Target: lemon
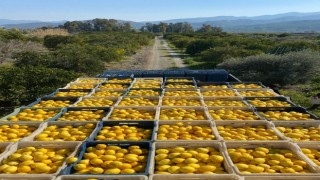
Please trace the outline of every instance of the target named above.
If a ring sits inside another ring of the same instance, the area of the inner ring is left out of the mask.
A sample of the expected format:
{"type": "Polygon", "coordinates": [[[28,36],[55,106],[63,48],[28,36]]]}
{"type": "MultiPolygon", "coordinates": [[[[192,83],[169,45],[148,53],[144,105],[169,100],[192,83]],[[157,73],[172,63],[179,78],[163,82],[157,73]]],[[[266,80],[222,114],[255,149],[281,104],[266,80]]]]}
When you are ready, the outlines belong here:
{"type": "Polygon", "coordinates": [[[117,168],[110,168],[112,169],[108,169],[104,171],[104,174],[120,174],[121,172],[121,170],[117,168]]]}
{"type": "Polygon", "coordinates": [[[5,173],[8,174],[12,174],[17,172],[18,168],[15,166],[9,166],[3,169],[4,174],[5,173]]]}
{"type": "Polygon", "coordinates": [[[181,167],[179,170],[183,173],[192,173],[196,171],[196,169],[190,166],[183,166],[185,167],[181,167]]]}
{"type": "Polygon", "coordinates": [[[123,169],[122,171],[121,169],[121,174],[134,174],[135,172],[135,170],[133,169],[123,169]]]}

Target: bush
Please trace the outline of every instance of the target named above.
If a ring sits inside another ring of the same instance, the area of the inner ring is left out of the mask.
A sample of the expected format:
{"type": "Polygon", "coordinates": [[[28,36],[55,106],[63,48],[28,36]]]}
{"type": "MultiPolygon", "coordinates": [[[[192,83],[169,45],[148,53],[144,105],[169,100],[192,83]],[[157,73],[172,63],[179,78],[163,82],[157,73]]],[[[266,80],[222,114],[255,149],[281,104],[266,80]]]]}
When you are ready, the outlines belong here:
{"type": "Polygon", "coordinates": [[[219,68],[222,68],[227,70],[231,73],[235,75],[242,80],[247,81],[256,81],[257,79],[268,85],[273,84],[289,85],[290,84],[306,83],[306,82],[311,80],[315,75],[319,73],[320,67],[320,53],[315,51],[307,50],[296,52],[292,52],[282,55],[275,55],[267,54],[245,57],[247,58],[233,58],[229,59],[218,65],[219,68]]]}
{"type": "Polygon", "coordinates": [[[55,89],[65,86],[69,82],[77,77],[79,77],[81,74],[70,71],[52,68],[39,67],[25,66],[27,67],[22,67],[0,68],[0,102],[6,102],[12,105],[20,105],[35,100],[35,99],[51,92],[55,89]]]}
{"type": "Polygon", "coordinates": [[[44,46],[48,48],[55,48],[60,44],[64,44],[71,43],[72,41],[72,37],[70,36],[54,35],[48,35],[44,37],[44,46]]]}
{"type": "Polygon", "coordinates": [[[87,74],[88,75],[95,75],[100,72],[101,72],[105,69],[104,67],[104,63],[96,58],[97,56],[92,53],[92,51],[85,46],[78,45],[74,44],[67,44],[69,45],[65,45],[56,51],[55,54],[54,58],[50,67],[63,69],[66,70],[78,72],[87,74]]]}

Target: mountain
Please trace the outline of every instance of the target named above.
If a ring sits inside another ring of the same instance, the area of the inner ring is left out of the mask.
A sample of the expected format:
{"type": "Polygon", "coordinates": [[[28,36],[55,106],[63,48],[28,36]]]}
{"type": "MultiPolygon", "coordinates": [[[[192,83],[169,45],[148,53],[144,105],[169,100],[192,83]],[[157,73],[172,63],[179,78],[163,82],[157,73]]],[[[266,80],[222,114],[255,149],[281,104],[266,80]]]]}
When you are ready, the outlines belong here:
{"type": "MultiPolygon", "coordinates": [[[[62,25],[67,21],[63,21],[47,22],[42,22],[40,21],[38,22],[23,23],[17,24],[8,24],[2,25],[2,27],[4,27],[8,29],[14,28],[23,29],[34,29],[44,27],[56,27],[60,25],[62,25]]],[[[0,26],[1,28],[1,25],[0,26]]]]}
{"type": "Polygon", "coordinates": [[[0,26],[2,25],[11,24],[15,24],[30,23],[40,22],[42,21],[32,20],[16,20],[4,19],[0,19],[0,26]]]}
{"type": "MultiPolygon", "coordinates": [[[[320,12],[303,13],[295,12],[285,13],[272,15],[252,16],[254,17],[242,16],[225,16],[207,17],[191,18],[175,19],[159,21],[151,21],[137,22],[131,21],[119,20],[119,22],[129,22],[136,29],[140,28],[147,23],[152,23],[156,24],[160,22],[172,23],[185,22],[189,23],[196,29],[200,28],[204,24],[209,24],[213,26],[217,26],[222,27],[224,31],[231,32],[302,32],[311,31],[320,32],[319,24],[320,22],[320,12]]],[[[67,21],[44,22],[33,20],[16,20],[0,19],[0,27],[11,28],[28,29],[32,29],[39,28],[44,26],[48,26],[55,27],[61,25],[67,21]]]]}

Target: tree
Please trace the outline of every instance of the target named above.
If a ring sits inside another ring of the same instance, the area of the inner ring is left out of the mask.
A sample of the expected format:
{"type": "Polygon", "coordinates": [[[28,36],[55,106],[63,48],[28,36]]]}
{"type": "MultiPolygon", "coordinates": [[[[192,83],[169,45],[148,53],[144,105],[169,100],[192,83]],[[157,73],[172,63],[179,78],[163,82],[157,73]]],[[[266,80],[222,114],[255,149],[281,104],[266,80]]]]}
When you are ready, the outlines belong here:
{"type": "Polygon", "coordinates": [[[214,27],[208,24],[203,24],[201,28],[196,31],[197,32],[209,32],[220,33],[222,32],[222,28],[218,27],[214,27]]]}

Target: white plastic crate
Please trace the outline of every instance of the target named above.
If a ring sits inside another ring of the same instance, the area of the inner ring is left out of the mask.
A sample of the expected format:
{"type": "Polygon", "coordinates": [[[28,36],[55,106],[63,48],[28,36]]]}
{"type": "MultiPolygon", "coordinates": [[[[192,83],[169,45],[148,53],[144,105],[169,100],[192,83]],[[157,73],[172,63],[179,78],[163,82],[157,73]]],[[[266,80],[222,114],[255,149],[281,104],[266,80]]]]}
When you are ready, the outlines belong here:
{"type": "Polygon", "coordinates": [[[223,161],[224,166],[223,166],[227,174],[234,174],[234,170],[231,167],[229,163],[226,159],[226,154],[225,152],[226,150],[222,143],[218,142],[212,142],[214,141],[209,142],[197,141],[195,142],[191,141],[187,141],[185,142],[157,142],[153,143],[152,147],[153,151],[152,150],[150,165],[149,171],[149,175],[153,175],[154,174],[155,166],[155,158],[156,150],[160,148],[172,148],[176,147],[193,148],[207,147],[211,147],[217,150],[224,158],[224,163],[223,161]]]}
{"type": "MultiPolygon", "coordinates": [[[[259,126],[263,126],[267,129],[269,129],[273,130],[275,135],[280,139],[276,140],[265,140],[267,141],[287,141],[287,139],[280,133],[276,130],[272,123],[271,123],[267,121],[262,121],[256,120],[258,121],[215,121],[216,128],[218,126],[231,126],[237,128],[243,127],[246,126],[254,127],[259,126]]],[[[230,142],[234,142],[232,141],[239,142],[243,141],[246,142],[263,142],[264,140],[226,140],[220,135],[218,130],[217,130],[219,135],[223,141],[230,142]]]]}
{"type": "Polygon", "coordinates": [[[132,84],[128,83],[111,83],[105,82],[100,84],[94,89],[105,90],[126,90],[130,88],[131,88],[132,84]],[[121,88],[110,88],[104,87],[102,86],[106,84],[108,84],[121,85],[121,88]]]}
{"type": "MultiPolygon", "coordinates": [[[[301,148],[315,149],[319,151],[320,151],[320,143],[316,142],[310,142],[306,143],[298,143],[294,145],[297,145],[302,154],[304,154],[301,150],[301,148]]],[[[306,158],[311,166],[312,166],[316,169],[319,174],[320,172],[320,166],[314,163],[311,159],[306,156],[306,158]]],[[[319,180],[320,178],[320,173],[319,175],[319,180]]]]}
{"type": "Polygon", "coordinates": [[[201,96],[206,97],[217,97],[217,98],[222,97],[241,97],[240,95],[236,90],[232,89],[200,89],[201,96]],[[210,96],[205,94],[207,92],[216,92],[219,91],[217,92],[222,91],[229,91],[231,92],[232,90],[233,94],[232,96],[219,96],[215,95],[215,96],[214,95],[210,96]]]}
{"type": "Polygon", "coordinates": [[[198,84],[197,82],[197,87],[202,90],[208,89],[215,90],[231,89],[231,88],[228,82],[199,82],[198,84]],[[227,88],[217,87],[212,87],[213,86],[222,86],[220,85],[225,85],[226,87],[227,88]],[[210,86],[211,84],[211,87],[206,87],[204,86],[210,86]]]}
{"type": "Polygon", "coordinates": [[[15,144],[17,142],[0,142],[0,149],[2,149],[2,152],[0,152],[0,160],[2,156],[3,155],[8,151],[10,150],[11,146],[15,144]]]}
{"type": "MultiPolygon", "coordinates": [[[[124,96],[118,99],[120,100],[113,106],[122,107],[140,107],[138,106],[131,105],[127,106],[120,106],[119,104],[126,98],[133,98],[131,99],[137,98],[141,98],[151,100],[155,100],[159,101],[153,106],[159,106],[160,104],[160,97],[158,96],[124,96]]],[[[152,107],[152,105],[148,105],[150,106],[139,106],[142,107],[152,107]]]]}
{"type": "Polygon", "coordinates": [[[113,106],[118,103],[119,99],[119,97],[83,97],[81,98],[71,106],[69,107],[98,107],[96,106],[77,106],[78,103],[83,101],[87,99],[90,99],[88,100],[93,99],[91,100],[100,99],[104,99],[113,101],[113,104],[110,106],[100,106],[103,107],[109,107],[113,106]]]}
{"type": "Polygon", "coordinates": [[[282,96],[278,94],[271,89],[267,88],[261,88],[259,89],[238,89],[236,90],[239,95],[239,96],[244,97],[273,97],[282,96]],[[272,96],[243,96],[239,93],[244,91],[266,91],[272,94],[274,95],[272,96]]]}
{"type": "MultiPolygon", "coordinates": [[[[79,122],[79,121],[74,122],[70,121],[54,121],[50,122],[42,123],[41,127],[34,133],[31,135],[27,137],[28,141],[36,141],[35,137],[40,134],[49,126],[55,125],[60,128],[62,127],[69,126],[75,127],[82,126],[83,126],[90,123],[91,124],[95,124],[95,127],[92,132],[98,127],[98,122],[90,121],[79,122]]],[[[38,142],[48,142],[46,141],[37,141],[38,142]]],[[[82,141],[85,141],[90,135],[84,140],[82,141]]],[[[76,141],[70,141],[73,142],[78,142],[76,141]]],[[[61,142],[60,140],[59,142],[61,142]]]]}
{"type": "Polygon", "coordinates": [[[145,82],[134,82],[136,83],[131,83],[133,84],[129,87],[131,88],[138,89],[142,88],[143,89],[156,89],[163,88],[163,86],[162,82],[151,82],[153,83],[145,82]]]}
{"type": "Polygon", "coordinates": [[[81,83],[90,83],[92,81],[96,81],[93,83],[101,83],[107,80],[105,79],[107,78],[97,78],[88,77],[84,78],[78,78],[74,81],[72,82],[81,83]]]}
{"type": "MultiPolygon", "coordinates": [[[[173,106],[168,106],[163,104],[163,99],[178,100],[185,100],[183,99],[188,100],[194,100],[199,101],[200,105],[196,107],[206,106],[205,105],[203,99],[200,97],[178,97],[174,96],[172,97],[170,96],[165,96],[167,97],[162,97],[161,100],[161,106],[164,107],[171,107],[173,106]]],[[[175,105],[174,105],[174,106],[178,107],[175,105]]]]}
{"type": "MultiPolygon", "coordinates": [[[[290,123],[288,122],[273,121],[272,123],[273,123],[275,127],[280,127],[278,126],[285,127],[302,127],[306,128],[313,127],[320,128],[320,121],[315,121],[293,122],[290,121],[290,123]]],[[[284,138],[290,141],[295,142],[303,143],[314,142],[320,143],[320,141],[295,141],[288,137],[284,134],[280,132],[277,128],[275,128],[277,132],[277,133],[281,134],[284,138]]]]}
{"type": "MultiPolygon", "coordinates": [[[[205,107],[197,106],[187,106],[183,107],[179,106],[162,106],[164,107],[160,107],[159,112],[159,120],[162,121],[182,121],[180,120],[161,120],[160,115],[161,117],[161,110],[166,110],[175,108],[188,109],[192,109],[194,110],[203,112],[204,116],[205,119],[201,120],[202,119],[194,120],[187,120],[190,121],[202,121],[211,120],[210,115],[208,113],[206,108],[205,107]]],[[[182,119],[183,122],[186,119],[182,119]]]]}
{"type": "Polygon", "coordinates": [[[183,89],[179,90],[169,89],[164,89],[164,91],[163,96],[166,97],[199,97],[201,96],[200,91],[195,89],[189,90],[181,90],[183,89]],[[177,91],[185,91],[192,92],[195,94],[191,96],[180,95],[170,96],[167,94],[165,93],[170,92],[174,92],[177,91]]]}
{"type": "Polygon", "coordinates": [[[192,141],[194,142],[199,141],[204,142],[209,141],[220,141],[222,140],[217,131],[214,127],[214,126],[213,122],[209,121],[173,121],[168,121],[162,120],[164,121],[158,121],[155,130],[155,141],[160,142],[179,142],[177,141],[185,142],[192,141]],[[199,126],[204,126],[209,127],[212,129],[212,133],[216,138],[212,140],[157,140],[158,130],[161,125],[173,125],[179,122],[180,124],[180,122],[184,124],[184,125],[199,126]]]}
{"type": "Polygon", "coordinates": [[[163,82],[163,78],[135,78],[133,83],[139,83],[150,82],[155,81],[163,83],[161,82],[163,82]]]}
{"type": "Polygon", "coordinates": [[[252,109],[252,107],[210,107],[206,108],[208,109],[208,114],[209,114],[211,119],[214,121],[231,121],[229,122],[236,121],[240,121],[238,120],[245,121],[265,121],[257,112],[252,109]],[[219,109],[235,110],[239,110],[251,112],[259,118],[256,120],[240,120],[242,119],[236,120],[232,120],[228,119],[222,120],[216,120],[211,116],[209,111],[212,110],[221,110],[219,109]]]}
{"type": "Polygon", "coordinates": [[[243,177],[237,176],[239,175],[223,174],[189,174],[191,175],[183,174],[153,174],[155,175],[150,175],[149,180],[216,180],[243,180],[243,177]]]}
{"type": "Polygon", "coordinates": [[[148,178],[147,176],[139,175],[61,175],[63,176],[59,176],[54,180],[86,180],[90,179],[107,180],[148,180],[148,178]]]}
{"type": "Polygon", "coordinates": [[[204,104],[205,106],[210,107],[251,107],[248,103],[243,100],[243,98],[239,97],[205,97],[203,98],[204,104]],[[214,100],[229,101],[239,101],[243,103],[245,105],[243,106],[208,106],[210,105],[206,104],[206,101],[216,101],[214,100]]]}
{"type": "Polygon", "coordinates": [[[176,90],[193,90],[197,89],[197,87],[195,83],[193,82],[185,83],[181,83],[167,82],[169,83],[165,83],[164,87],[165,89],[176,90]],[[180,89],[179,87],[169,87],[169,85],[180,85],[180,89]],[[184,85],[189,85],[186,87],[184,87],[184,85]]]}
{"type": "Polygon", "coordinates": [[[64,87],[61,89],[93,89],[97,87],[99,83],[69,83],[64,87]],[[73,85],[77,86],[81,86],[80,87],[84,85],[89,85],[93,87],[89,88],[73,88],[70,86],[75,86],[73,85]]]}
{"type": "MultiPolygon", "coordinates": [[[[108,120],[114,120],[110,118],[111,114],[113,113],[114,109],[132,109],[143,110],[151,112],[154,112],[155,114],[154,118],[150,120],[148,118],[148,121],[155,121],[159,119],[159,111],[158,107],[146,107],[148,106],[144,107],[140,106],[134,107],[130,107],[114,106],[116,107],[111,107],[110,111],[107,115],[107,116],[103,118],[103,121],[108,120]]],[[[145,119],[136,119],[139,120],[147,120],[145,119]]]]}
{"type": "Polygon", "coordinates": [[[120,90],[106,89],[94,89],[91,93],[83,97],[119,97],[123,96],[126,92],[126,90],[120,90]],[[95,94],[99,92],[103,92],[104,91],[113,91],[121,93],[121,95],[117,96],[96,96],[95,94]]]}
{"type": "MultiPolygon", "coordinates": [[[[81,144],[80,142],[18,142],[20,143],[16,143],[10,147],[10,149],[3,154],[0,158],[0,162],[7,158],[13,153],[17,151],[18,149],[27,147],[46,148],[52,148],[56,149],[69,148],[74,150],[72,152],[67,158],[75,156],[81,144]]],[[[62,169],[66,167],[66,162],[64,162],[62,166],[55,173],[51,174],[0,174],[0,178],[3,179],[21,179],[28,178],[30,179],[35,177],[40,178],[47,179],[51,179],[58,175],[62,169]]]]}
{"type": "Polygon", "coordinates": [[[224,152],[228,162],[229,162],[234,171],[239,175],[244,176],[280,176],[278,175],[284,176],[288,176],[292,175],[297,176],[312,176],[316,175],[317,171],[307,160],[305,155],[301,152],[297,146],[290,142],[274,141],[266,141],[264,142],[227,142],[223,143],[224,148],[225,147],[226,151],[224,152]],[[288,173],[259,173],[245,174],[241,173],[237,167],[234,164],[230,157],[228,152],[227,151],[228,148],[236,148],[253,149],[258,147],[274,148],[279,149],[286,149],[292,151],[292,153],[296,155],[297,159],[303,160],[303,161],[307,162],[307,168],[311,173],[298,174],[288,173]]]}

